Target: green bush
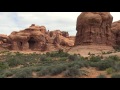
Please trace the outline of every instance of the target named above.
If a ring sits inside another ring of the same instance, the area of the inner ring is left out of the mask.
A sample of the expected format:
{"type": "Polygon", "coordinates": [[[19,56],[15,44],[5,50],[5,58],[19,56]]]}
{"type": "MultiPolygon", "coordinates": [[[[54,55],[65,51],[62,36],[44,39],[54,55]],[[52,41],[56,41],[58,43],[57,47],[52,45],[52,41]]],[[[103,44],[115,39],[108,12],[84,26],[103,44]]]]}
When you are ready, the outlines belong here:
{"type": "Polygon", "coordinates": [[[3,76],[7,78],[8,77],[13,75],[13,72],[9,70],[5,70],[3,73],[3,76]]]}
{"type": "Polygon", "coordinates": [[[12,59],[7,60],[8,65],[11,67],[13,67],[24,64],[25,63],[24,60],[22,60],[18,59],[18,60],[14,58],[10,58],[12,59]]]}
{"type": "Polygon", "coordinates": [[[25,69],[21,69],[14,74],[16,75],[12,78],[31,78],[32,76],[32,70],[27,68],[25,69]]]}
{"type": "Polygon", "coordinates": [[[53,57],[68,57],[70,55],[66,52],[61,51],[63,50],[58,50],[60,51],[52,52],[51,51],[50,56],[53,57]]]}
{"type": "Polygon", "coordinates": [[[78,60],[81,58],[75,54],[73,55],[69,55],[68,59],[70,60],[68,61],[73,61],[78,60]]]}
{"type": "Polygon", "coordinates": [[[0,70],[3,70],[9,68],[8,64],[5,62],[0,62],[0,70]]]}
{"type": "Polygon", "coordinates": [[[62,57],[58,60],[63,61],[65,61],[69,58],[65,57],[62,57]]]}
{"type": "Polygon", "coordinates": [[[119,74],[114,74],[110,77],[113,78],[120,78],[120,74],[118,73],[119,74]]]}
{"type": "Polygon", "coordinates": [[[90,59],[91,62],[97,62],[101,61],[101,57],[97,56],[91,56],[90,59]]]}
{"type": "Polygon", "coordinates": [[[80,72],[79,69],[75,68],[76,67],[73,67],[69,68],[64,72],[64,76],[67,77],[75,77],[73,78],[80,76],[80,72]]]}
{"type": "Polygon", "coordinates": [[[51,74],[50,73],[49,67],[45,66],[41,68],[40,71],[37,72],[38,77],[39,76],[43,76],[51,74]]]}
{"type": "Polygon", "coordinates": [[[59,65],[55,65],[51,66],[43,66],[40,70],[39,68],[38,76],[52,75],[56,75],[61,73],[66,70],[67,66],[66,66],[63,64],[59,65]]]}
{"type": "Polygon", "coordinates": [[[109,60],[120,61],[120,58],[119,57],[115,55],[116,56],[109,56],[107,59],[109,60]]]}
{"type": "Polygon", "coordinates": [[[115,72],[115,71],[112,67],[107,69],[106,70],[107,74],[111,74],[115,72]]]}
{"type": "Polygon", "coordinates": [[[66,70],[66,67],[64,66],[58,66],[56,67],[51,69],[50,71],[50,75],[57,75],[61,73],[66,70]]]}
{"type": "Polygon", "coordinates": [[[41,55],[40,58],[41,61],[45,61],[47,57],[45,55],[41,55]]]}
{"type": "Polygon", "coordinates": [[[104,75],[101,74],[96,77],[97,78],[108,78],[104,75]]]}
{"type": "Polygon", "coordinates": [[[100,70],[104,70],[113,66],[113,61],[107,60],[101,60],[101,61],[96,63],[96,67],[100,70]]]}
{"type": "Polygon", "coordinates": [[[120,70],[120,60],[119,62],[115,62],[115,66],[114,64],[113,69],[117,72],[119,72],[120,70]]]}

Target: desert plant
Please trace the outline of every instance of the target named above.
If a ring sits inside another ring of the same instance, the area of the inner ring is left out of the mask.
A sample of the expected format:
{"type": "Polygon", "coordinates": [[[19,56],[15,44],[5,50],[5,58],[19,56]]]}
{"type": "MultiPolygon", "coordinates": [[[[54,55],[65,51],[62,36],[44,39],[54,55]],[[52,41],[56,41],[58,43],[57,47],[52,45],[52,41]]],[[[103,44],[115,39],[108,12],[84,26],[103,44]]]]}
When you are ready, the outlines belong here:
{"type": "Polygon", "coordinates": [[[3,70],[3,76],[6,78],[13,75],[13,72],[9,70],[5,70],[4,72],[3,70]]]}
{"type": "Polygon", "coordinates": [[[57,65],[59,66],[56,66],[50,69],[50,75],[56,75],[61,73],[66,70],[66,66],[62,65],[57,65]]]}
{"type": "Polygon", "coordinates": [[[37,72],[38,77],[39,76],[42,76],[49,75],[50,71],[49,72],[49,67],[45,66],[41,68],[40,71],[37,72]]]}
{"type": "Polygon", "coordinates": [[[27,68],[25,69],[21,69],[14,74],[16,75],[12,78],[31,78],[32,76],[32,70],[27,68]]]}
{"type": "Polygon", "coordinates": [[[64,76],[67,77],[75,77],[73,78],[80,76],[80,72],[79,69],[75,68],[76,67],[73,67],[69,68],[64,72],[64,76]]]}
{"type": "Polygon", "coordinates": [[[41,55],[40,58],[41,61],[45,61],[46,60],[46,56],[45,55],[41,55]]]}
{"type": "Polygon", "coordinates": [[[91,62],[99,62],[101,59],[101,57],[97,56],[91,56],[90,59],[91,62]]]}
{"type": "Polygon", "coordinates": [[[106,78],[106,76],[102,74],[101,74],[96,77],[97,78],[106,78]]]}
{"type": "Polygon", "coordinates": [[[120,74],[118,73],[116,74],[114,74],[110,77],[113,78],[120,78],[120,74]]]}
{"type": "Polygon", "coordinates": [[[119,62],[115,62],[115,66],[114,64],[113,69],[117,72],[119,72],[120,70],[120,60],[119,62]]]}
{"type": "Polygon", "coordinates": [[[8,64],[5,62],[0,62],[0,70],[6,69],[9,68],[8,64]]]}
{"type": "Polygon", "coordinates": [[[120,61],[120,58],[118,56],[114,55],[115,56],[109,56],[108,59],[111,59],[115,61],[120,61]]]}
{"type": "Polygon", "coordinates": [[[107,69],[106,70],[107,74],[111,74],[115,72],[115,70],[111,67],[107,69]]]}
{"type": "Polygon", "coordinates": [[[114,64],[114,60],[102,60],[96,63],[93,63],[96,65],[94,66],[98,68],[96,69],[102,70],[106,70],[108,68],[112,67],[114,64]]]}
{"type": "Polygon", "coordinates": [[[8,60],[7,61],[8,65],[11,67],[13,67],[24,64],[25,63],[24,60],[17,59],[13,58],[12,58],[8,60]]]}
{"type": "Polygon", "coordinates": [[[68,57],[69,61],[73,61],[81,59],[80,58],[80,56],[78,56],[75,54],[73,55],[71,55],[68,57]]]}
{"type": "Polygon", "coordinates": [[[62,57],[58,60],[63,61],[65,61],[69,58],[65,57],[62,57]]]}

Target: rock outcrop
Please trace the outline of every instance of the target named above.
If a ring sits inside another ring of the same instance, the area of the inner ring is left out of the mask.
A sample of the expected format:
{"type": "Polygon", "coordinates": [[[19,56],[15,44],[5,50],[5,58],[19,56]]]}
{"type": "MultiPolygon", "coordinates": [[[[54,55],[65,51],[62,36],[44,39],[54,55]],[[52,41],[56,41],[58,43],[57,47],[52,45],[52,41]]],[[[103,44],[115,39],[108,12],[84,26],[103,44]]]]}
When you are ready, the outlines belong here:
{"type": "Polygon", "coordinates": [[[117,22],[113,22],[111,27],[112,33],[112,41],[114,44],[119,46],[120,44],[120,21],[115,21],[117,22]]]}
{"type": "Polygon", "coordinates": [[[14,50],[20,50],[24,51],[29,50],[34,50],[44,51],[51,50],[49,49],[51,45],[52,46],[53,46],[57,48],[59,45],[59,47],[64,46],[70,47],[74,45],[74,41],[69,39],[69,35],[68,32],[58,30],[50,31],[49,30],[47,31],[45,26],[37,26],[34,24],[33,23],[30,27],[25,29],[26,30],[21,30],[18,32],[15,31],[10,34],[9,36],[5,35],[0,35],[1,45],[5,44],[5,42],[8,46],[9,44],[9,49],[14,50]]]}
{"type": "Polygon", "coordinates": [[[111,26],[113,19],[113,18],[109,12],[84,12],[80,14],[77,19],[77,23],[76,28],[77,32],[75,41],[75,45],[88,45],[92,44],[94,45],[98,44],[101,45],[99,44],[106,45],[112,45],[111,38],[111,26]]]}

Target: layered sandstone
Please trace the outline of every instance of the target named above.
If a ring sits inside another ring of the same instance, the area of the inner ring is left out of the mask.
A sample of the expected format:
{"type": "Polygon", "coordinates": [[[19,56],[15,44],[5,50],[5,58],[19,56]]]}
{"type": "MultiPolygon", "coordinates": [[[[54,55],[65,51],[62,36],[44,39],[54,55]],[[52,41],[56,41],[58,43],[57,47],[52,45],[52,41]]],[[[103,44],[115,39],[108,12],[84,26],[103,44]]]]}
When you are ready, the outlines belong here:
{"type": "Polygon", "coordinates": [[[76,28],[77,32],[75,41],[75,45],[91,45],[89,44],[98,45],[96,44],[103,45],[112,45],[111,38],[112,33],[111,32],[111,26],[113,18],[109,12],[84,12],[82,13],[78,16],[77,21],[76,28]]]}
{"type": "Polygon", "coordinates": [[[30,50],[34,50],[45,51],[50,50],[50,47],[54,47],[58,49],[62,46],[65,46],[70,47],[74,45],[74,41],[69,39],[69,35],[68,32],[58,30],[50,31],[49,30],[47,31],[45,26],[37,26],[34,24],[33,23],[30,27],[25,29],[26,30],[21,30],[17,32],[15,31],[12,32],[9,36],[5,35],[0,35],[0,42],[2,46],[5,46],[5,43],[7,47],[9,44],[9,49],[14,50],[24,50],[22,51],[30,50]]]}

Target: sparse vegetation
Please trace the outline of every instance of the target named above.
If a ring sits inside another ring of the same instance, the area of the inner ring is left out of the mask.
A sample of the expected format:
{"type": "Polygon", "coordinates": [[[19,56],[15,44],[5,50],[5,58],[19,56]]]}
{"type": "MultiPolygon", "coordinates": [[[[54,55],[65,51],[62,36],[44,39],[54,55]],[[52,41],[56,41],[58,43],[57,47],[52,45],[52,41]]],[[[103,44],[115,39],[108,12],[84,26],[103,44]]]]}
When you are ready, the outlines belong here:
{"type": "Polygon", "coordinates": [[[106,76],[101,74],[96,77],[97,78],[106,78],[106,76]]]}
{"type": "Polygon", "coordinates": [[[74,77],[79,77],[81,73],[79,69],[74,67],[72,67],[68,69],[64,72],[64,76],[67,77],[71,77],[76,78],[74,77]]]}
{"type": "Polygon", "coordinates": [[[107,68],[109,69],[106,69],[107,74],[112,74],[116,71],[112,68],[107,68]]]}
{"type": "MultiPolygon", "coordinates": [[[[105,70],[108,74],[119,73],[120,71],[120,58],[116,56],[111,56],[107,58],[103,59],[103,58],[99,56],[91,55],[90,58],[85,58],[81,56],[76,54],[72,55],[68,54],[69,53],[64,52],[61,50],[54,52],[49,52],[45,54],[39,54],[35,53],[31,54],[23,54],[18,52],[14,53],[4,54],[1,56],[2,61],[0,61],[0,78],[4,78],[8,77],[15,78],[29,78],[33,77],[33,74],[31,73],[35,72],[37,76],[38,77],[51,76],[60,75],[58,74],[63,74],[63,77],[71,77],[73,78],[80,77],[86,74],[86,72],[82,70],[81,69],[81,68],[86,67],[89,69],[89,67],[91,67],[95,68],[99,70],[105,70]]],[[[97,76],[100,78],[103,76],[101,75],[97,76]]]]}
{"type": "Polygon", "coordinates": [[[120,74],[118,73],[116,74],[114,74],[110,77],[113,78],[120,78],[120,74]]]}

